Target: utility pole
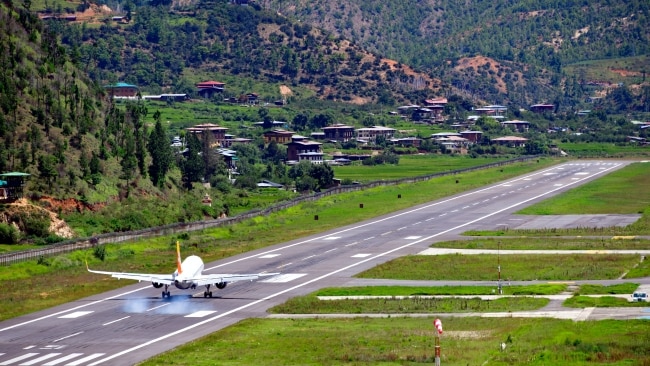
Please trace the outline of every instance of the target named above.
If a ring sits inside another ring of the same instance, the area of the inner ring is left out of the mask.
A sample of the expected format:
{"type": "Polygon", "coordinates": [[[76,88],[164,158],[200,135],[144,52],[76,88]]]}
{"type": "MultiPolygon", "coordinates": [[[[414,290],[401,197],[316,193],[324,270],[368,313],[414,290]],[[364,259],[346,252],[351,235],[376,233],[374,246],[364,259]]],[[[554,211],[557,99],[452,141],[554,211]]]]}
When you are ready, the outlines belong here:
{"type": "Polygon", "coordinates": [[[499,295],[502,295],[501,273],[500,262],[500,246],[501,242],[499,240],[498,245],[497,255],[498,265],[498,291],[499,295]]]}

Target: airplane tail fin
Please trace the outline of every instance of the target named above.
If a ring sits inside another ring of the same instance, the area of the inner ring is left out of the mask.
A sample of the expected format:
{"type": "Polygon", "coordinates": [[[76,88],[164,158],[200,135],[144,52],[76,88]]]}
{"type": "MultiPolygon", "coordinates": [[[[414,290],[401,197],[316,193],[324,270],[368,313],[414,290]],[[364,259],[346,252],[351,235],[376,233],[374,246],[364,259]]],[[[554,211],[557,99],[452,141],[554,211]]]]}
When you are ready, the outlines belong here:
{"type": "Polygon", "coordinates": [[[177,265],[177,273],[180,274],[182,273],[182,269],[181,262],[182,264],[180,250],[180,245],[178,241],[177,241],[176,245],[177,253],[177,259],[176,257],[177,265]]]}

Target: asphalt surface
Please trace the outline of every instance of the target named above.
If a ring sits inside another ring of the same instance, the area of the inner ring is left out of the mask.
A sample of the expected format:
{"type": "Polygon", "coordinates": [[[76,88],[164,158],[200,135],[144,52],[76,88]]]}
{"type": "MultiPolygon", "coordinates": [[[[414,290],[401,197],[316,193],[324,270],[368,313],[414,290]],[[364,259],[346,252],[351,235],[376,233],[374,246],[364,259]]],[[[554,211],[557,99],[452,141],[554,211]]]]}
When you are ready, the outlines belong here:
{"type": "MultiPolygon", "coordinates": [[[[426,253],[431,243],[453,239],[466,230],[493,229],[512,224],[512,212],[597,178],[626,165],[629,161],[578,161],[560,165],[471,191],[309,237],[294,240],[205,265],[207,273],[243,273],[278,272],[282,274],[253,282],[237,282],[215,292],[218,298],[203,298],[203,287],[189,292],[171,288],[172,299],[161,299],[159,290],[145,283],[136,284],[0,323],[0,365],[130,365],[251,317],[268,317],[266,310],[293,297],[307,294],[324,287],[357,285],[360,281],[352,275],[403,255],[426,253]]],[[[601,313],[601,309],[579,309],[563,315],[575,320],[609,318],[621,319],[622,310],[612,314],[601,313]]],[[[543,310],[549,317],[567,310],[551,307],[543,310]]],[[[336,217],[319,217],[314,226],[327,219],[336,221],[336,217]]],[[[642,318],[644,313],[640,311],[625,318],[642,318]]],[[[555,225],[570,225],[569,220],[563,224],[560,217],[555,225]]],[[[457,316],[491,316],[482,313],[457,316]]],[[[527,316],[543,316],[539,311],[527,316]]],[[[173,269],[173,258],[170,258],[170,273],[173,269]]],[[[454,281],[444,281],[450,286],[454,281]]]]}

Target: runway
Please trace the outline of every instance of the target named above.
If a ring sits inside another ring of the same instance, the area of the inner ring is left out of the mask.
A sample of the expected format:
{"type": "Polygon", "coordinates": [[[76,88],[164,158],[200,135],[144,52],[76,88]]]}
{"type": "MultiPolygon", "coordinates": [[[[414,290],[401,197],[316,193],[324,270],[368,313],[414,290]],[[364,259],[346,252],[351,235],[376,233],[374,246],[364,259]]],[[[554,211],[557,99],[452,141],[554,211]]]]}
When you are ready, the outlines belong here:
{"type": "Polygon", "coordinates": [[[216,292],[217,298],[203,298],[203,287],[190,292],[171,289],[172,299],[161,299],[159,290],[146,283],[136,284],[0,323],[0,365],[130,365],[226,327],[246,318],[267,316],[266,310],[292,297],[307,294],[323,287],[343,286],[352,281],[354,274],[396,257],[423,252],[434,242],[448,240],[467,230],[493,228],[511,224],[512,213],[524,207],[595,179],[625,166],[629,161],[578,161],[558,165],[506,181],[319,234],[286,242],[205,265],[207,273],[240,273],[281,272],[277,275],[254,282],[236,282],[216,292]]]}

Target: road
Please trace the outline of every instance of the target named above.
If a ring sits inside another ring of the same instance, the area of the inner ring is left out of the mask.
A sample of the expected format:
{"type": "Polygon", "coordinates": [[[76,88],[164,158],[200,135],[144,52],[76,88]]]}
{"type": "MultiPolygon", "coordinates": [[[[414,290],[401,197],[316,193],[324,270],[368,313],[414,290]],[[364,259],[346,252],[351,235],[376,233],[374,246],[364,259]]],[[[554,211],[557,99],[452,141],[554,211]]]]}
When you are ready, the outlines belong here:
{"type": "MultiPolygon", "coordinates": [[[[352,275],[397,257],[424,252],[432,242],[448,240],[467,230],[512,226],[512,212],[619,169],[630,162],[624,161],[578,161],[559,165],[513,179],[309,237],[294,240],[205,265],[208,273],[241,273],[278,272],[282,274],[254,282],[234,283],[216,293],[221,297],[203,298],[203,288],[190,292],[173,289],[171,300],[160,299],[160,291],[145,283],[136,284],[0,323],[0,365],[126,365],[133,364],[251,317],[267,317],[266,310],[292,297],[307,294],[323,287],[342,286],[357,281],[352,275]]],[[[336,220],[336,217],[320,217],[319,220],[336,220]]],[[[170,257],[170,269],[174,261],[170,257]]]]}

